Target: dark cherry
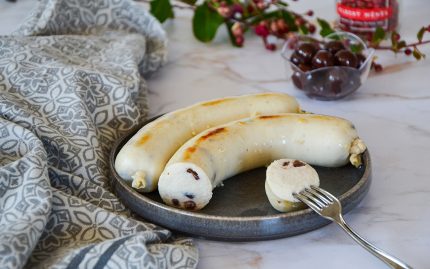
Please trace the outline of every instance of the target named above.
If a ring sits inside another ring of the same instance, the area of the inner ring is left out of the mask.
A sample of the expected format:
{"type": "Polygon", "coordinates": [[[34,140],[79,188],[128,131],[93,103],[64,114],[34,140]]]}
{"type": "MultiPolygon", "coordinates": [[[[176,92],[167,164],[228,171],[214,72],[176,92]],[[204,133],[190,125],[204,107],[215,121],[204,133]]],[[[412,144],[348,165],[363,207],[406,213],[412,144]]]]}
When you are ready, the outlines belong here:
{"type": "Polygon", "coordinates": [[[291,77],[292,79],[293,84],[299,89],[303,89],[303,85],[301,77],[302,77],[302,75],[299,71],[295,71],[292,75],[291,77]]]}
{"type": "Polygon", "coordinates": [[[297,66],[300,66],[298,65],[302,63],[302,62],[301,58],[298,56],[296,52],[294,52],[290,57],[290,61],[297,66]]]}
{"type": "Polygon", "coordinates": [[[348,73],[344,71],[337,69],[333,69],[328,73],[327,84],[327,89],[332,92],[332,93],[337,94],[341,93],[343,81],[348,81],[348,73]]]}
{"type": "Polygon", "coordinates": [[[354,71],[349,68],[333,68],[325,72],[324,83],[324,93],[326,93],[330,96],[335,97],[341,97],[346,95],[352,92],[358,88],[361,84],[360,72],[354,71]]]}
{"type": "Polygon", "coordinates": [[[330,41],[325,45],[325,49],[327,50],[334,55],[339,51],[345,49],[345,48],[342,42],[338,41],[330,41]]]}
{"type": "Polygon", "coordinates": [[[313,57],[317,51],[317,47],[314,44],[310,43],[303,43],[296,49],[295,53],[299,56],[302,61],[302,63],[310,63],[313,57]]]}
{"type": "Polygon", "coordinates": [[[356,68],[358,64],[358,60],[356,55],[350,51],[345,49],[338,51],[335,55],[336,65],[340,66],[344,66],[356,68]]]}
{"type": "Polygon", "coordinates": [[[299,67],[301,71],[306,72],[310,71],[312,70],[312,66],[307,64],[299,64],[298,68],[299,67]]]}
{"type": "Polygon", "coordinates": [[[358,61],[358,65],[357,68],[359,68],[363,65],[366,60],[366,58],[363,54],[360,53],[356,54],[356,56],[358,61]]]}
{"type": "Polygon", "coordinates": [[[335,62],[334,57],[329,51],[325,50],[319,50],[315,55],[312,60],[312,65],[314,69],[318,68],[330,66],[333,66],[335,62]]]}

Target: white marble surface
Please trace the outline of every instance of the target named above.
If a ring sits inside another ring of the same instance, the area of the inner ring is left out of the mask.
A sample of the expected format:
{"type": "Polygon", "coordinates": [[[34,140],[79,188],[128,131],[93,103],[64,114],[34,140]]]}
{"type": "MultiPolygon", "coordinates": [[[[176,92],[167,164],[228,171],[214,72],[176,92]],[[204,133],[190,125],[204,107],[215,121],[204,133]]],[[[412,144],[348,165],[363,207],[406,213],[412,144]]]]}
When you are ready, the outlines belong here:
{"type": "MultiPolygon", "coordinates": [[[[284,65],[278,52],[273,53],[265,50],[258,38],[248,37],[244,49],[230,48],[225,31],[221,31],[214,43],[208,45],[199,43],[193,39],[190,26],[190,12],[180,12],[174,22],[164,25],[170,39],[170,62],[149,81],[151,90],[151,113],[156,114],[169,111],[205,99],[252,92],[271,91],[280,91],[288,93],[296,97],[304,109],[319,113],[341,116],[353,121],[371,151],[373,164],[373,180],[370,191],[363,202],[345,217],[346,221],[364,237],[386,251],[403,259],[415,268],[429,268],[430,264],[430,169],[429,161],[430,141],[430,61],[416,62],[400,56],[396,57],[390,52],[378,53],[379,60],[386,67],[382,74],[372,74],[368,81],[350,98],[333,102],[327,102],[311,100],[293,88],[291,81],[286,78],[284,65]]],[[[196,240],[200,250],[200,268],[386,268],[383,264],[351,240],[336,225],[332,224],[316,231],[290,238],[263,242],[245,243],[230,243],[201,240],[196,240]]],[[[403,1],[401,20],[401,32],[403,36],[412,39],[418,26],[429,24],[430,3],[426,1],[403,1]]],[[[305,11],[311,6],[320,17],[335,18],[333,2],[303,0],[296,4],[298,9],[305,11]]],[[[430,56],[430,45],[423,50],[430,56]]]]}
{"type": "MultiPolygon", "coordinates": [[[[373,180],[370,191],[362,203],[345,217],[346,221],[364,237],[379,247],[406,261],[415,268],[430,268],[430,262],[430,60],[416,62],[403,57],[396,57],[390,52],[378,53],[379,60],[386,67],[382,74],[372,74],[366,83],[350,98],[333,102],[311,100],[293,88],[291,81],[285,76],[285,68],[279,53],[266,51],[257,37],[247,37],[245,48],[239,49],[229,46],[225,31],[219,31],[216,41],[210,44],[199,43],[192,36],[189,11],[177,11],[177,19],[164,25],[169,37],[169,60],[165,67],[150,79],[150,110],[153,115],[179,108],[204,99],[255,92],[278,91],[288,93],[296,97],[304,109],[318,113],[334,115],[346,118],[353,122],[370,149],[373,163],[373,180]]],[[[342,232],[334,223],[318,230],[294,237],[269,241],[245,243],[229,243],[195,239],[200,251],[199,268],[385,268],[384,264],[365,251],[342,232]]],[[[427,0],[402,1],[401,20],[401,34],[408,39],[414,38],[417,27],[429,24],[430,4],[427,0]]],[[[28,0],[18,0],[18,5],[0,1],[0,34],[6,34],[14,28],[33,4],[28,0]]],[[[302,0],[291,4],[298,10],[306,10],[311,6],[320,17],[334,19],[334,1],[320,1],[302,0]]],[[[430,58],[430,44],[422,49],[430,58]]]]}

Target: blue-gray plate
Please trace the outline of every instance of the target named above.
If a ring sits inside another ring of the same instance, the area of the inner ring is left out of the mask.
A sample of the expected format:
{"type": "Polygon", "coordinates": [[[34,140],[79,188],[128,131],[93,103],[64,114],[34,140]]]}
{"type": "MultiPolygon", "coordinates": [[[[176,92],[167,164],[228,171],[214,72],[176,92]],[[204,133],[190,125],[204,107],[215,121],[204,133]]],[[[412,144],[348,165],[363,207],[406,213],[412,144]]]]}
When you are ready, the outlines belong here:
{"type": "MultiPolygon", "coordinates": [[[[117,195],[126,206],[146,220],[180,233],[216,240],[229,241],[249,241],[273,239],[287,237],[307,232],[322,227],[330,222],[324,219],[308,208],[288,213],[280,213],[272,208],[266,196],[264,187],[265,177],[265,168],[258,168],[235,176],[224,181],[224,186],[215,188],[212,200],[204,209],[196,212],[187,211],[171,207],[163,203],[157,191],[144,194],[138,193],[117,174],[114,168],[114,161],[117,154],[123,145],[143,126],[152,120],[150,120],[136,127],[118,141],[114,146],[110,156],[110,167],[112,175],[112,185],[117,195]]],[[[344,214],[355,208],[365,196],[370,186],[371,178],[371,162],[369,153],[367,150],[363,156],[363,165],[359,169],[349,165],[338,168],[315,167],[320,177],[320,187],[334,194],[341,201],[344,214]]]]}

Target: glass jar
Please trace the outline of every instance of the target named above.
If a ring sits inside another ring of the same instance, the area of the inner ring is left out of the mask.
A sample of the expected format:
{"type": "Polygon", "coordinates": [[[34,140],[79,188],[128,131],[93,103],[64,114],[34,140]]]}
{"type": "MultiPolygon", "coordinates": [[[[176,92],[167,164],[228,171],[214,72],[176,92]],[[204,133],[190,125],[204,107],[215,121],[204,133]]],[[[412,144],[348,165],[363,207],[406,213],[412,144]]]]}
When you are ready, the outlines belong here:
{"type": "Polygon", "coordinates": [[[338,16],[337,24],[340,29],[358,34],[362,36],[373,33],[377,27],[380,27],[387,31],[392,31],[396,29],[398,25],[399,11],[399,0],[336,0],[336,8],[338,16]]]}

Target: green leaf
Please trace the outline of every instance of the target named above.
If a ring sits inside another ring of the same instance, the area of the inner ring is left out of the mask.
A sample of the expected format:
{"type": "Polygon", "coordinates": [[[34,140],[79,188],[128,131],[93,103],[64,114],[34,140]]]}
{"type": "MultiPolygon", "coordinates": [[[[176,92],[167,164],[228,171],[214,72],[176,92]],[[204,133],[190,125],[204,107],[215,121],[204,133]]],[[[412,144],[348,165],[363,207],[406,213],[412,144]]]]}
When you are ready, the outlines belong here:
{"type": "Polygon", "coordinates": [[[421,58],[421,53],[415,48],[413,51],[413,56],[418,60],[422,59],[421,58]]]}
{"type": "Polygon", "coordinates": [[[423,27],[418,31],[417,36],[418,40],[421,44],[423,37],[424,33],[426,32],[426,28],[424,27],[423,27]]]}
{"type": "Polygon", "coordinates": [[[372,39],[372,43],[377,44],[379,44],[383,39],[384,41],[385,37],[386,34],[383,28],[379,27],[378,26],[373,34],[372,39]]]}
{"type": "Polygon", "coordinates": [[[351,51],[351,52],[355,53],[359,53],[362,52],[362,51],[364,48],[362,44],[358,43],[359,44],[351,44],[349,48],[351,51]]]}
{"type": "Polygon", "coordinates": [[[425,54],[424,54],[420,51],[419,51],[417,47],[414,47],[414,49],[412,53],[412,54],[416,59],[417,60],[422,60],[420,59],[425,58],[425,54]]]}
{"type": "Polygon", "coordinates": [[[391,34],[391,41],[393,44],[397,44],[398,42],[399,37],[400,37],[398,33],[396,31],[392,31],[391,34]]]}
{"type": "Polygon", "coordinates": [[[290,6],[286,3],[281,1],[277,1],[276,4],[277,4],[284,7],[287,7],[290,6]]]}
{"type": "Polygon", "coordinates": [[[233,34],[231,29],[233,24],[234,23],[228,22],[226,22],[225,25],[227,29],[228,34],[232,45],[236,47],[240,47],[236,44],[235,39],[235,38],[233,34]]]}
{"type": "Polygon", "coordinates": [[[398,39],[397,41],[398,35],[397,37],[398,33],[395,31],[394,30],[391,34],[391,45],[392,49],[396,52],[398,51],[398,39]]]}
{"type": "Polygon", "coordinates": [[[192,6],[196,4],[195,3],[198,1],[196,0],[179,0],[182,2],[192,6]]]}
{"type": "Polygon", "coordinates": [[[300,25],[299,28],[301,33],[305,35],[307,35],[309,33],[309,29],[304,25],[300,25]]]}
{"type": "Polygon", "coordinates": [[[317,18],[317,21],[320,27],[321,27],[320,34],[323,38],[324,37],[334,32],[334,31],[330,25],[326,20],[319,18],[317,18]]]}
{"type": "Polygon", "coordinates": [[[293,15],[288,11],[286,10],[282,10],[282,17],[288,26],[291,32],[292,31],[297,31],[298,29],[296,24],[295,23],[295,19],[293,15]]]}
{"type": "Polygon", "coordinates": [[[204,42],[208,42],[212,41],[220,25],[224,22],[224,18],[215,11],[209,8],[208,4],[205,1],[203,4],[198,6],[195,10],[192,22],[193,24],[193,32],[195,37],[200,41],[204,42]]]}
{"type": "Polygon", "coordinates": [[[407,45],[405,41],[403,40],[402,40],[398,42],[397,45],[397,49],[399,49],[399,50],[406,47],[407,45]]]}
{"type": "Polygon", "coordinates": [[[150,13],[154,15],[161,23],[165,21],[170,18],[174,18],[174,15],[172,6],[169,1],[170,0],[152,0],[150,3],[150,13]]]}
{"type": "Polygon", "coordinates": [[[269,12],[265,13],[262,13],[256,16],[250,21],[250,25],[255,25],[260,22],[269,19],[273,18],[277,18],[282,14],[277,10],[269,12]]]}

